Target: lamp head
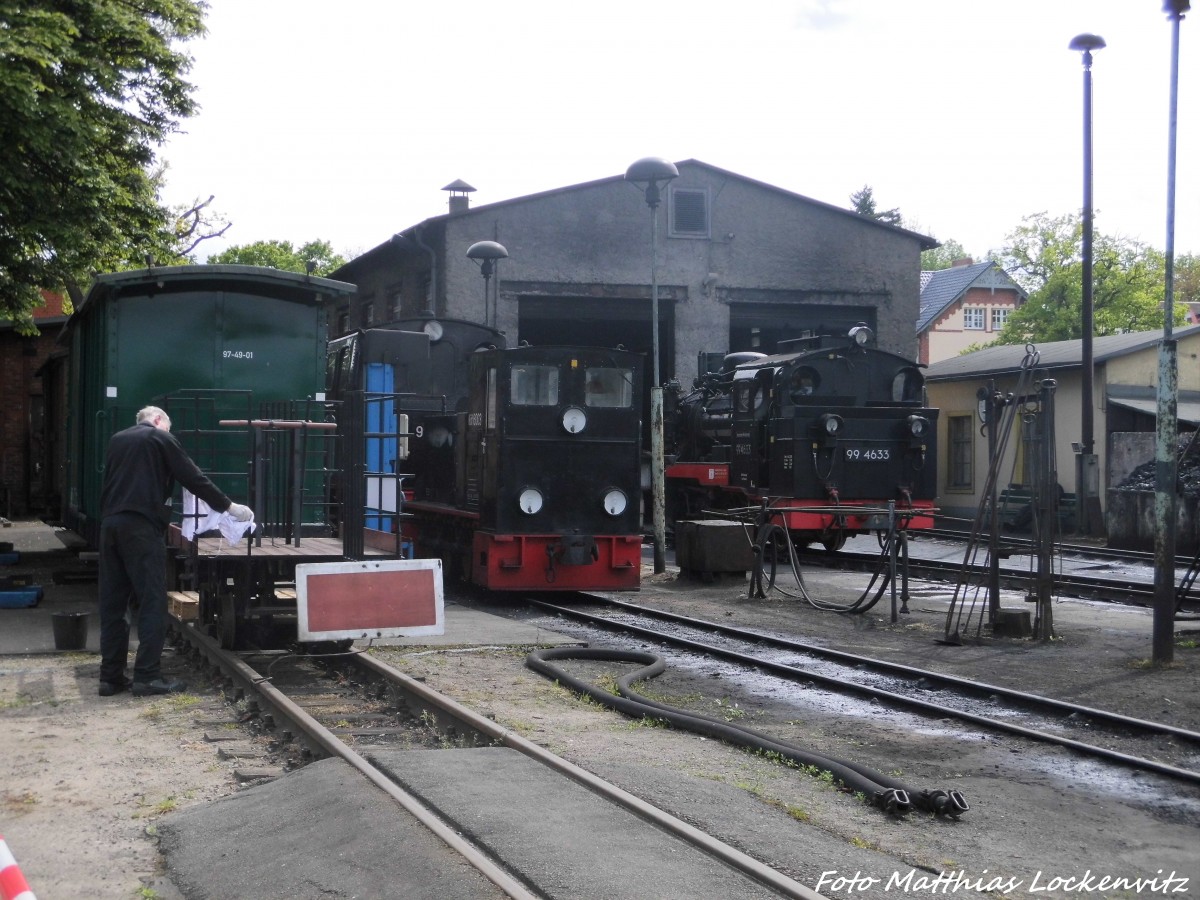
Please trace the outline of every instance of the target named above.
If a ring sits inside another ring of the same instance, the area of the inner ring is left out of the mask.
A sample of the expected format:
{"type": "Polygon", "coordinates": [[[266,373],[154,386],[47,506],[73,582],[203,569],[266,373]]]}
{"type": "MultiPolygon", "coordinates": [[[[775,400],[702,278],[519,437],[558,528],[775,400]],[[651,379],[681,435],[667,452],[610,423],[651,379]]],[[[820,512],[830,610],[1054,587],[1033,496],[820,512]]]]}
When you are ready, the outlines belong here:
{"type": "Polygon", "coordinates": [[[647,202],[652,208],[658,205],[660,198],[660,186],[677,177],[679,173],[677,167],[666,159],[655,157],[646,157],[636,161],[627,168],[624,178],[644,189],[647,202]]]}
{"type": "Polygon", "coordinates": [[[485,278],[490,277],[493,272],[495,261],[509,257],[508,252],[504,246],[494,241],[479,241],[469,247],[466,256],[480,265],[481,271],[485,278]]]}
{"type": "Polygon", "coordinates": [[[1083,52],[1083,63],[1085,67],[1090,65],[1091,61],[1091,51],[1105,48],[1106,44],[1104,39],[1098,35],[1087,33],[1076,35],[1069,44],[1069,49],[1083,52]]]}
{"type": "Polygon", "coordinates": [[[1163,0],[1163,11],[1167,14],[1169,18],[1183,18],[1184,14],[1190,10],[1190,0],[1163,0]]]}

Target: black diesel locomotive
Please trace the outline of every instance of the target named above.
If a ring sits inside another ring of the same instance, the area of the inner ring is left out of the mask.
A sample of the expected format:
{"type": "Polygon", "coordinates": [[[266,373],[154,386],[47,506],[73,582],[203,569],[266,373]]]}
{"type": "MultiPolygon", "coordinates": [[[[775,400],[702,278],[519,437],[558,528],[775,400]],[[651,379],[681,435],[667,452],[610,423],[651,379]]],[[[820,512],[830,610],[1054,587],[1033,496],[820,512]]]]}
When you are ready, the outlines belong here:
{"type": "Polygon", "coordinates": [[[726,355],[721,371],[702,374],[689,394],[673,393],[666,415],[669,464],[666,469],[668,517],[675,520],[703,517],[705,511],[759,508],[766,504],[776,524],[784,524],[797,544],[820,543],[830,550],[839,549],[850,534],[889,529],[889,503],[893,503],[902,528],[930,528],[936,490],[936,429],[938,410],[923,406],[924,378],[915,362],[873,347],[872,330],[860,324],[843,337],[821,336],[786,342],[777,354],[739,353],[726,355]]]}
{"type": "Polygon", "coordinates": [[[330,343],[330,394],[342,403],[363,408],[364,447],[368,542],[390,545],[398,541],[408,554],[442,559],[451,572],[490,590],[636,589],[640,583],[641,522],[640,481],[642,356],[624,351],[579,347],[523,347],[505,350],[500,333],[483,334],[475,323],[443,321],[426,324],[419,333],[369,329],[330,343]],[[427,360],[443,340],[456,349],[459,382],[451,386],[427,360]]]}

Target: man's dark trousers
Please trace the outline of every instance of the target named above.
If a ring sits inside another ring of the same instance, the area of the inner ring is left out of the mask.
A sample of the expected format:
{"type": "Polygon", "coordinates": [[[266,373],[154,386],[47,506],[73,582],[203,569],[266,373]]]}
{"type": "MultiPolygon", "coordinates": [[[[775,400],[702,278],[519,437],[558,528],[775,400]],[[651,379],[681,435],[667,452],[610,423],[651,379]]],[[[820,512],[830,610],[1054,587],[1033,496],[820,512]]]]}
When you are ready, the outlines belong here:
{"type": "Polygon", "coordinates": [[[161,656],[166,634],[167,599],[165,570],[166,554],[163,529],[143,516],[126,512],[105,517],[102,521],[100,538],[99,597],[101,667],[100,678],[102,682],[123,683],[129,644],[130,625],[126,615],[132,599],[136,596],[138,645],[133,674],[134,682],[150,682],[161,678],[161,656]]]}

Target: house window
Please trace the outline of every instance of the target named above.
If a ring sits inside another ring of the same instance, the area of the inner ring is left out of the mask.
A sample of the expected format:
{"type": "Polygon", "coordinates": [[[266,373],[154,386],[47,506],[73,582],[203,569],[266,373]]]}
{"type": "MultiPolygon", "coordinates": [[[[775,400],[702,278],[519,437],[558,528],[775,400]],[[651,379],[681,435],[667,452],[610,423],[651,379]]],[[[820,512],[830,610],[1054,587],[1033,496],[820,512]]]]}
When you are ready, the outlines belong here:
{"type": "Polygon", "coordinates": [[[973,434],[973,420],[971,415],[953,416],[948,418],[949,433],[949,466],[947,484],[948,489],[957,489],[968,490],[972,488],[973,434]]]}
{"type": "Polygon", "coordinates": [[[338,311],[337,320],[337,334],[346,334],[349,330],[349,314],[347,310],[343,309],[338,311]]]}
{"type": "Polygon", "coordinates": [[[362,320],[364,328],[370,328],[375,324],[374,307],[374,303],[365,303],[362,308],[362,320]]]}
{"type": "Polygon", "coordinates": [[[709,233],[707,190],[675,189],[671,191],[670,218],[670,233],[677,236],[707,237],[709,233]]]}
{"type": "Polygon", "coordinates": [[[984,308],[970,308],[964,307],[963,311],[964,321],[964,329],[971,330],[983,330],[985,326],[985,312],[984,308]]]}
{"type": "Polygon", "coordinates": [[[991,311],[991,331],[996,332],[1001,331],[1005,326],[1011,311],[1009,308],[993,308],[991,311]]]}

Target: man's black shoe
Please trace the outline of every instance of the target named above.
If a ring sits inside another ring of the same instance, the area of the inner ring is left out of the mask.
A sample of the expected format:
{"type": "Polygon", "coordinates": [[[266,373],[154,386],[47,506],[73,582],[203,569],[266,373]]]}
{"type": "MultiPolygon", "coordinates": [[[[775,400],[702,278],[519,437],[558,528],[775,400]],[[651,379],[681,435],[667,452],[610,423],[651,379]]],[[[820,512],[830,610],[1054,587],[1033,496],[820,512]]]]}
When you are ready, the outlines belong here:
{"type": "Polygon", "coordinates": [[[133,695],[137,697],[178,693],[186,690],[187,686],[185,682],[177,680],[167,681],[160,678],[149,682],[133,682],[131,690],[133,695]]]}
{"type": "Polygon", "coordinates": [[[98,693],[102,697],[108,697],[123,692],[131,687],[132,683],[128,678],[122,678],[120,682],[100,681],[98,693]]]}

